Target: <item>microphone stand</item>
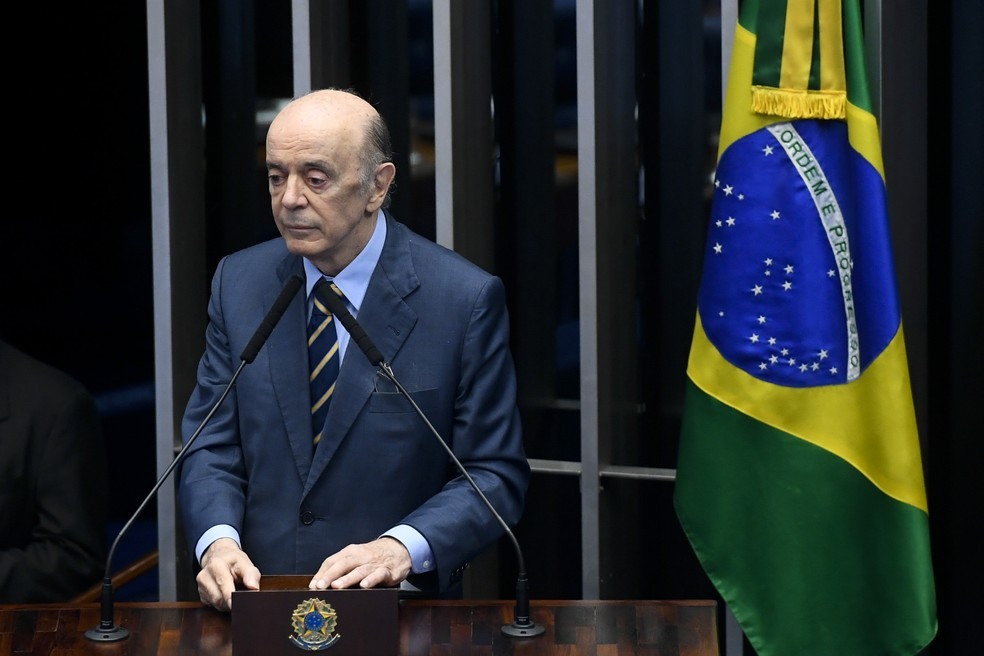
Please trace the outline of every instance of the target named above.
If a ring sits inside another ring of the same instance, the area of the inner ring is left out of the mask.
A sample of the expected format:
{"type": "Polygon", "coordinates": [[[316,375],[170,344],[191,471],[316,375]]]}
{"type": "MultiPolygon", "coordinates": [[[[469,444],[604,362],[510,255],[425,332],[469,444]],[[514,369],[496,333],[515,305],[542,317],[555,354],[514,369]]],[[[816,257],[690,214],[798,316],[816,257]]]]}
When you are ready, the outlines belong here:
{"type": "Polygon", "coordinates": [[[249,341],[241,354],[241,362],[220,396],[208,413],[159,478],[155,485],[117,535],[109,551],[101,591],[100,604],[101,608],[99,625],[85,632],[86,639],[96,642],[116,642],[129,637],[129,630],[114,623],[113,586],[111,572],[111,564],[117,547],[121,539],[145,508],[203,430],[230,392],[245,366],[253,361],[303,282],[300,276],[295,274],[288,279],[277,298],[249,341]]]}
{"type": "Polygon", "coordinates": [[[438,440],[444,449],[471,486],[478,494],[508,536],[516,553],[518,564],[518,571],[516,591],[516,603],[513,622],[502,626],[501,630],[504,634],[515,637],[534,637],[544,633],[546,628],[530,620],[530,603],[527,574],[520,546],[514,534],[466,469],[409,393],[396,377],[389,362],[382,362],[377,365],[385,376],[411,404],[418,415],[438,440]]]}
{"type": "Polygon", "coordinates": [[[508,536],[516,552],[518,567],[514,621],[510,624],[502,626],[502,632],[513,637],[534,637],[544,633],[546,628],[531,621],[530,616],[528,582],[523,556],[518,542],[513,532],[471,476],[423,411],[396,377],[389,363],[385,362],[381,353],[361,326],[355,319],[338,295],[328,290],[327,286],[321,286],[314,291],[325,306],[337,317],[372,365],[377,366],[384,375],[410,403],[418,415],[434,435],[470,485],[474,489],[508,536]]]}
{"type": "Polygon", "coordinates": [[[178,463],[228,395],[247,362],[243,359],[218,401],[168,466],[145,499],[117,535],[110,549],[101,589],[101,611],[99,625],[86,631],[84,636],[89,640],[99,642],[115,642],[129,637],[129,632],[126,628],[114,623],[113,586],[111,572],[111,563],[117,547],[121,539],[152,499],[178,463]]]}

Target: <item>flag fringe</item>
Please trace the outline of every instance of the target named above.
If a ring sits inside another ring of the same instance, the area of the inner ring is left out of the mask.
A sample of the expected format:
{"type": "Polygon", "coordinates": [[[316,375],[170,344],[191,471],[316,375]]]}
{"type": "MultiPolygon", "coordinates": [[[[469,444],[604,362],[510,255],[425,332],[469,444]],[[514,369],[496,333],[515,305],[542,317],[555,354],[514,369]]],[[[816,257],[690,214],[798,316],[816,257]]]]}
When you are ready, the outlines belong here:
{"type": "Polygon", "coordinates": [[[846,91],[815,91],[784,89],[753,85],[751,108],[755,113],[792,118],[846,119],[846,91]]]}

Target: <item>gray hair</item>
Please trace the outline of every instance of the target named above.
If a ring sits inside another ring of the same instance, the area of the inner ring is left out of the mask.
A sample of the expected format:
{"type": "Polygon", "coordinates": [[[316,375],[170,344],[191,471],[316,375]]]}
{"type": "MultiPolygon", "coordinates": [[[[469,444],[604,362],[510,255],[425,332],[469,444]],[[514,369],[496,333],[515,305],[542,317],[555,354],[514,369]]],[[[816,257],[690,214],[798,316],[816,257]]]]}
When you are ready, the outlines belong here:
{"type": "MultiPolygon", "coordinates": [[[[389,129],[382,117],[378,115],[371,118],[367,128],[365,142],[360,156],[362,169],[361,174],[361,181],[364,191],[368,195],[374,180],[374,175],[378,166],[384,163],[392,162],[393,158],[389,129]]],[[[392,182],[382,203],[382,208],[388,208],[391,202],[391,191],[393,187],[392,182]]]]}

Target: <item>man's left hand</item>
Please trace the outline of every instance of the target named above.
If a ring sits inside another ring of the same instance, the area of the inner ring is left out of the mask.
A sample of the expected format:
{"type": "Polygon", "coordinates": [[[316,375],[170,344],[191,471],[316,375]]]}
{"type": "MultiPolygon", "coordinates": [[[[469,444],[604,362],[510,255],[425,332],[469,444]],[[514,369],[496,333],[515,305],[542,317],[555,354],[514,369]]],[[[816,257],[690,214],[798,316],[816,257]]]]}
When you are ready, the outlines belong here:
{"type": "Polygon", "coordinates": [[[309,589],[323,589],[330,588],[341,589],[357,586],[361,588],[387,587],[399,585],[410,572],[412,563],[409,552],[403,544],[394,538],[382,537],[368,543],[349,545],[326,559],[309,584],[309,589]]]}

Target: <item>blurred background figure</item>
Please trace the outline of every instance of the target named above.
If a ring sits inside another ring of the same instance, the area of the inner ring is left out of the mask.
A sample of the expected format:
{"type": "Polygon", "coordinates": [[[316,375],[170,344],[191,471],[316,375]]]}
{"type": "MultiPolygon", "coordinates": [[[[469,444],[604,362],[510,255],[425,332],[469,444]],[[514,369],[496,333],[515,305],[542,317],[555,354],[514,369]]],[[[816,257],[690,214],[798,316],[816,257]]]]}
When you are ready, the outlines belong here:
{"type": "Polygon", "coordinates": [[[102,578],[106,560],[107,472],[103,434],[93,398],[81,384],[63,372],[27,355],[0,338],[0,603],[52,602],[69,600],[102,578]]]}

